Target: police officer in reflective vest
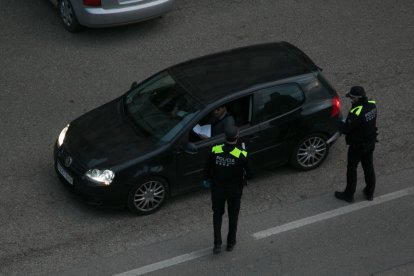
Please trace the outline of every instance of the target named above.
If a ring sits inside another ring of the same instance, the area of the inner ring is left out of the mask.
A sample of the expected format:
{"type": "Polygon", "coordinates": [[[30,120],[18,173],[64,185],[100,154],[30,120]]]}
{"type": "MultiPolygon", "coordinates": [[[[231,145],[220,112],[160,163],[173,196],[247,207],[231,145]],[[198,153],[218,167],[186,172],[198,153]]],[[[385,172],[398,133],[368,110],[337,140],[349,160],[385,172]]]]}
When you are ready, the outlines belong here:
{"type": "Polygon", "coordinates": [[[246,180],[251,177],[247,159],[247,151],[237,144],[239,133],[237,127],[231,125],[226,127],[225,131],[226,143],[214,146],[210,155],[204,171],[204,185],[211,182],[211,193],[213,214],[214,236],[214,244],[213,253],[217,254],[221,252],[222,239],[221,234],[222,217],[225,210],[225,204],[227,200],[229,224],[226,251],[232,251],[236,243],[236,237],[238,218],[240,207],[243,186],[246,180]]]}
{"type": "Polygon", "coordinates": [[[352,106],[345,121],[340,123],[340,131],[346,135],[346,142],[349,146],[348,150],[347,171],[347,184],[344,192],[335,192],[335,198],[349,202],[353,202],[357,181],[357,169],[359,162],[361,162],[365,177],[366,187],[362,190],[367,200],[372,201],[375,189],[375,173],[373,163],[373,154],[377,140],[377,129],[376,124],[377,114],[377,110],[375,101],[367,99],[364,88],[360,86],[354,86],[346,96],[351,98],[352,106]]]}

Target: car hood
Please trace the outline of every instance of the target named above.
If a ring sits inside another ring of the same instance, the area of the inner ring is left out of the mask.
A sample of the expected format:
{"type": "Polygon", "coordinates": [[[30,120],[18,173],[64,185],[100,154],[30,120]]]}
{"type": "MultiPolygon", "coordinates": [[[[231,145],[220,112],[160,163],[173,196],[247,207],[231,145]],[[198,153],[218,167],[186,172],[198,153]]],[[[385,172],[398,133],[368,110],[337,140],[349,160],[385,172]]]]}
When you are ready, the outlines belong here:
{"type": "Polygon", "coordinates": [[[88,169],[97,168],[104,169],[122,165],[131,161],[142,158],[142,156],[151,152],[158,148],[159,146],[145,137],[137,131],[129,118],[125,115],[122,98],[118,98],[87,113],[78,118],[71,123],[65,139],[65,144],[73,158],[83,165],[88,169]]]}

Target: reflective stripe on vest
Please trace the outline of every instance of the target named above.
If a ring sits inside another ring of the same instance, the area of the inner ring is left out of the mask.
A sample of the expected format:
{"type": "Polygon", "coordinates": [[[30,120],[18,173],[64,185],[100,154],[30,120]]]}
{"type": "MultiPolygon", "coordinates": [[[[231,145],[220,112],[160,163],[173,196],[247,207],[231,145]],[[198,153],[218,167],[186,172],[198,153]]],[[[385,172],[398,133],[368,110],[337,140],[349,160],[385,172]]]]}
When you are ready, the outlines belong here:
{"type": "Polygon", "coordinates": [[[217,145],[212,148],[212,152],[218,154],[218,153],[222,153],[223,151],[222,147],[225,145],[223,144],[219,145],[217,145]]]}
{"type": "Polygon", "coordinates": [[[355,115],[359,116],[362,110],[363,106],[359,106],[352,108],[350,111],[350,113],[355,113],[355,115]]]}
{"type": "MultiPolygon", "coordinates": [[[[359,116],[362,110],[363,106],[357,106],[353,108],[350,111],[350,113],[354,113],[355,111],[355,115],[359,116]]],[[[375,104],[376,104],[375,100],[369,100],[368,103],[375,104]]]]}
{"type": "Polygon", "coordinates": [[[229,153],[232,155],[236,157],[237,158],[241,157],[240,156],[240,154],[243,154],[246,158],[247,156],[247,152],[243,150],[241,150],[236,147],[229,153]]]}
{"type": "MultiPolygon", "coordinates": [[[[237,158],[241,157],[240,156],[240,154],[243,154],[246,158],[247,156],[247,151],[238,149],[236,146],[235,148],[229,153],[237,158]]],[[[223,149],[224,144],[220,144],[222,145],[217,145],[213,147],[212,148],[212,152],[216,154],[222,153],[224,152],[223,149]]]]}

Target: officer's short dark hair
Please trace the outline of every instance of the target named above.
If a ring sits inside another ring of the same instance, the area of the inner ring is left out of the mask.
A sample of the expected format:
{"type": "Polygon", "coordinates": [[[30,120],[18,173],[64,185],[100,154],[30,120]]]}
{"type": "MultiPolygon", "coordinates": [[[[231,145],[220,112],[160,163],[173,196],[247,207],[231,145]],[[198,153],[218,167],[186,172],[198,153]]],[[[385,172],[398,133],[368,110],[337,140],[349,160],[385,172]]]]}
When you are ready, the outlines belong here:
{"type": "Polygon", "coordinates": [[[232,125],[225,127],[225,136],[227,141],[229,142],[233,142],[237,140],[238,139],[239,131],[237,127],[233,125],[232,125]]]}

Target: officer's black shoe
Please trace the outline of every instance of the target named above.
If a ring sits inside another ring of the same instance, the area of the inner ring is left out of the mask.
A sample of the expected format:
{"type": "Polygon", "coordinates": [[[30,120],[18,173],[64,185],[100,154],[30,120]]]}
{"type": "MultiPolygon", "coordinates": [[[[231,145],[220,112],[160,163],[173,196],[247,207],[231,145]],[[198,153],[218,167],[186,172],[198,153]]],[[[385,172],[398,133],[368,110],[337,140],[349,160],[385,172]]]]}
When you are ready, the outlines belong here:
{"type": "Polygon", "coordinates": [[[221,251],[221,245],[214,245],[213,252],[213,254],[219,254],[221,251]]]}
{"type": "Polygon", "coordinates": [[[227,244],[226,251],[230,252],[233,251],[234,247],[236,243],[236,242],[232,243],[227,244]]]}
{"type": "Polygon", "coordinates": [[[373,201],[373,195],[368,195],[366,186],[363,190],[363,192],[365,196],[368,201],[373,201]]]}
{"type": "Polygon", "coordinates": [[[336,191],[335,193],[335,197],[338,199],[343,200],[350,203],[354,202],[354,200],[353,196],[351,196],[347,195],[343,192],[336,191]]]}

